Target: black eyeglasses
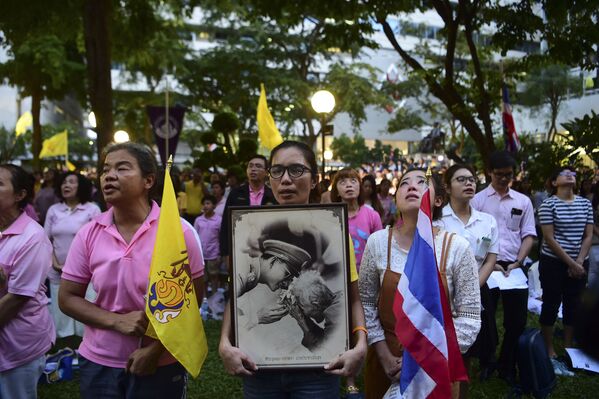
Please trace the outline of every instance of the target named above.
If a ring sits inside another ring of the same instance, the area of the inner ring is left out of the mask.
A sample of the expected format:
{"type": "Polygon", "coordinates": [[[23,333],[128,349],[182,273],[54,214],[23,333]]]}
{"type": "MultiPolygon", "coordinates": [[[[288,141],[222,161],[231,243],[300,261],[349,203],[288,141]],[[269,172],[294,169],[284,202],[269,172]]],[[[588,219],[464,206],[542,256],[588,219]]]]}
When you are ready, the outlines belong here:
{"type": "Polygon", "coordinates": [[[276,179],[281,179],[287,170],[288,175],[292,178],[298,178],[302,176],[306,171],[311,173],[311,169],[301,164],[292,164],[288,166],[278,165],[274,165],[269,168],[268,172],[271,178],[276,179]]]}
{"type": "Polygon", "coordinates": [[[453,179],[461,184],[465,184],[467,182],[474,184],[476,184],[477,180],[476,177],[472,176],[458,176],[453,179]]]}

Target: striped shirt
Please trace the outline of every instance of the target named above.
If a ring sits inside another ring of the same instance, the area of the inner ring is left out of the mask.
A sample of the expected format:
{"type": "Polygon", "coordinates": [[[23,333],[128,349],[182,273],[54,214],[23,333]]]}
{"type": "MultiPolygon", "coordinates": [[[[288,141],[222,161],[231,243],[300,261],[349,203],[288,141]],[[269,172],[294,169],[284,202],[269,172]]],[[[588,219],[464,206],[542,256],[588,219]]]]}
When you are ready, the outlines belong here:
{"type": "MultiPolygon", "coordinates": [[[[576,195],[573,201],[567,202],[560,199],[555,195],[544,200],[540,207],[538,212],[541,225],[553,225],[554,229],[554,238],[561,247],[572,259],[576,259],[580,252],[585,229],[588,224],[593,224],[593,215],[592,206],[589,200],[576,195]]],[[[557,258],[545,241],[542,247],[542,254],[557,258]]]]}

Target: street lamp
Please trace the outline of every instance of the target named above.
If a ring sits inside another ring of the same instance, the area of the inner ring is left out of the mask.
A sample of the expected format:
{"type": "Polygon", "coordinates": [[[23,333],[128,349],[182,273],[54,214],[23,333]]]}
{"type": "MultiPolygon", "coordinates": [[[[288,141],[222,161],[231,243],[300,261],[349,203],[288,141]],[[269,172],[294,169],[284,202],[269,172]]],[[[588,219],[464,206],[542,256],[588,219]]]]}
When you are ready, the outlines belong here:
{"type": "Polygon", "coordinates": [[[332,93],[326,90],[319,90],[312,96],[310,101],[311,105],[315,112],[320,115],[320,119],[322,139],[322,180],[325,176],[325,150],[326,118],[327,114],[333,110],[335,106],[335,99],[332,93]]]}
{"type": "Polygon", "coordinates": [[[126,131],[122,130],[119,130],[114,133],[114,141],[117,143],[122,143],[126,142],[130,140],[129,135],[126,131]]]}

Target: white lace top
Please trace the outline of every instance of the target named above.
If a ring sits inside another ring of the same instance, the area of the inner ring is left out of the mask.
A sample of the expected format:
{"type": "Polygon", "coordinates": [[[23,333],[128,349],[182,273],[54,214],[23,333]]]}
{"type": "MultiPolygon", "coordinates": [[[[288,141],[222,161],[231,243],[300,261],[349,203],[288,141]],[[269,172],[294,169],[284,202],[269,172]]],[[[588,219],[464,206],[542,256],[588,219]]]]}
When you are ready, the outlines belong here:
{"type": "MultiPolygon", "coordinates": [[[[448,254],[446,266],[446,276],[454,324],[460,351],[464,354],[475,341],[481,326],[480,312],[481,308],[477,263],[467,240],[459,236],[455,235],[452,240],[448,254]]],[[[385,339],[383,329],[379,319],[378,310],[378,303],[379,293],[387,263],[388,228],[372,233],[368,240],[361,263],[359,279],[359,290],[362,303],[364,307],[369,345],[385,339]]],[[[405,264],[407,260],[408,252],[400,248],[397,242],[393,237],[391,252],[391,271],[403,274],[405,264]]],[[[439,265],[445,231],[441,230],[435,237],[434,242],[437,262],[439,265]]],[[[387,300],[393,301],[394,297],[387,300]]]]}

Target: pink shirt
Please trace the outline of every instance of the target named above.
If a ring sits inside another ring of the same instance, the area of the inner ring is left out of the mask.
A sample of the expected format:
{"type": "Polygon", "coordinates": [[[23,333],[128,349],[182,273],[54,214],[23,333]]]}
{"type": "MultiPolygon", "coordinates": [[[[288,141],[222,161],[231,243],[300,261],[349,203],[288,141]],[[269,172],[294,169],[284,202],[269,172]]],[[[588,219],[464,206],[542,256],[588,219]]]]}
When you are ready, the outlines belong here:
{"type": "Polygon", "coordinates": [[[494,217],[498,225],[499,239],[499,252],[496,260],[511,262],[523,259],[518,259],[518,253],[523,239],[528,236],[536,237],[535,223],[534,218],[534,211],[530,199],[526,196],[514,190],[510,189],[503,197],[499,195],[491,185],[475,195],[469,204],[476,210],[490,214],[494,217]]]}
{"type": "MultiPolygon", "coordinates": [[[[106,211],[81,228],[72,243],[62,274],[63,279],[86,285],[91,281],[97,296],[94,302],[98,307],[111,312],[123,314],[133,311],[143,311],[145,307],[144,297],[147,293],[149,272],[156,235],[160,210],[157,204],[153,203],[149,215],[134,235],[129,244],[124,241],[113,222],[113,209],[106,211]]],[[[85,326],[83,339],[79,351],[88,360],[108,367],[125,368],[129,355],[139,347],[139,338],[123,335],[115,331],[85,326]]],[[[193,280],[203,275],[203,260],[200,247],[194,231],[188,223],[182,223],[192,276],[193,280]]],[[[175,362],[174,358],[167,352],[160,359],[159,366],[175,362]]],[[[144,338],[143,346],[148,344],[150,338],[144,338]]]]}
{"type": "Polygon", "coordinates": [[[204,215],[197,217],[194,223],[194,227],[200,238],[203,255],[205,260],[212,260],[217,259],[220,255],[219,234],[220,232],[222,217],[214,213],[209,219],[204,215]]]}
{"type": "Polygon", "coordinates": [[[250,184],[249,186],[250,206],[260,206],[264,195],[265,189],[263,185],[260,190],[254,191],[251,186],[250,184]]]}
{"type": "Polygon", "coordinates": [[[356,259],[356,263],[358,271],[361,260],[368,237],[373,233],[383,228],[380,216],[377,212],[370,207],[365,205],[361,206],[356,214],[348,219],[349,229],[350,235],[352,239],[356,259]]]}
{"type": "MultiPolygon", "coordinates": [[[[72,209],[63,202],[52,205],[48,210],[45,221],[44,228],[53,245],[54,253],[59,263],[64,265],[71,244],[76,234],[82,226],[89,222],[95,217],[101,213],[100,209],[94,202],[88,202],[84,204],[79,204],[72,209]]],[[[47,275],[51,282],[60,283],[60,273],[52,267],[47,275]]]]}
{"type": "Polygon", "coordinates": [[[0,327],[0,372],[12,369],[25,364],[39,357],[48,351],[54,343],[55,335],[55,328],[47,306],[48,300],[44,283],[48,270],[51,266],[52,247],[41,226],[23,212],[5,231],[0,234],[0,267],[6,277],[6,285],[0,289],[0,300],[9,293],[29,297],[15,316],[6,324],[0,327]]]}

